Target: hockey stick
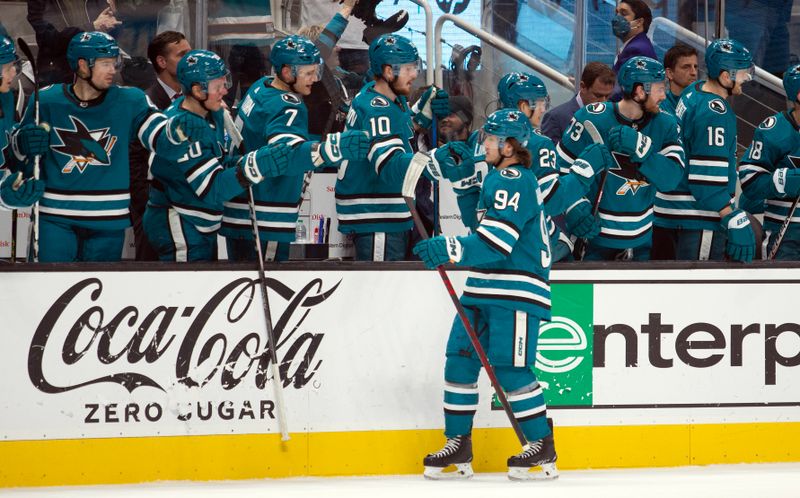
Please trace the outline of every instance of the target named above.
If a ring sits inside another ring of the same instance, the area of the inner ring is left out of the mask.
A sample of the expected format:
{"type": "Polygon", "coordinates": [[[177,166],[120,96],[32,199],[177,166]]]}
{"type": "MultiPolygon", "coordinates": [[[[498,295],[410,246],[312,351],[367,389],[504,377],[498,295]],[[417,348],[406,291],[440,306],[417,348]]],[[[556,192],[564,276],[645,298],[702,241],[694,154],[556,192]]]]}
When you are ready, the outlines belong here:
{"type": "MultiPolygon", "coordinates": [[[[593,217],[596,217],[599,211],[599,206],[602,199],[605,184],[608,172],[607,167],[603,171],[601,176],[599,189],[593,202],[592,213],[593,217]]],[[[604,141],[596,127],[592,122],[587,120],[583,122],[584,128],[589,134],[594,143],[604,144],[604,141]]],[[[576,243],[574,249],[574,254],[578,255],[579,260],[583,260],[588,242],[587,238],[581,238],[576,243]]]]}
{"type": "MultiPolygon", "coordinates": [[[[520,443],[524,449],[527,449],[528,443],[514,415],[509,402],[499,383],[493,368],[490,363],[474,329],[444,268],[440,265],[437,270],[456,309],[458,315],[469,337],[471,343],[487,375],[520,443]]],[[[403,196],[404,200],[412,216],[416,228],[422,240],[430,238],[416,209],[414,199],[408,196],[403,196]]]]}
{"type": "MultiPolygon", "coordinates": [[[[439,182],[431,182],[433,193],[433,232],[434,236],[440,235],[440,219],[439,217],[440,203],[439,182]]],[[[437,140],[437,127],[438,123],[434,114],[434,119],[431,128],[431,146],[434,150],[438,145],[437,140]]]]}
{"type": "Polygon", "coordinates": [[[775,243],[767,258],[769,260],[774,260],[776,256],[783,238],[785,235],[791,222],[791,220],[800,201],[800,196],[798,196],[793,202],[787,215],[782,224],[776,237],[775,243]]]}
{"type": "MultiPolygon", "coordinates": [[[[17,44],[30,63],[34,78],[34,88],[33,92],[34,104],[34,121],[37,126],[40,124],[39,101],[39,74],[35,59],[30,48],[23,38],[17,38],[17,44]]],[[[37,200],[32,207],[31,214],[28,241],[28,259],[38,263],[39,246],[39,203],[37,200]]],[[[34,180],[40,180],[40,156],[34,156],[34,180]]],[[[11,251],[15,251],[15,248],[11,251]]]]}
{"type": "MultiPolygon", "coordinates": [[[[283,379],[281,378],[277,355],[277,344],[274,333],[268,297],[263,258],[260,242],[260,238],[255,207],[255,203],[252,186],[248,186],[248,202],[258,264],[258,273],[261,292],[263,309],[266,325],[267,343],[270,351],[271,369],[273,376],[273,391],[278,412],[277,418],[282,441],[286,441],[290,439],[288,428],[285,405],[283,394],[283,379]]],[[[223,115],[224,126],[230,137],[233,145],[243,151],[243,138],[240,131],[235,125],[229,112],[226,108],[223,115]]]]}

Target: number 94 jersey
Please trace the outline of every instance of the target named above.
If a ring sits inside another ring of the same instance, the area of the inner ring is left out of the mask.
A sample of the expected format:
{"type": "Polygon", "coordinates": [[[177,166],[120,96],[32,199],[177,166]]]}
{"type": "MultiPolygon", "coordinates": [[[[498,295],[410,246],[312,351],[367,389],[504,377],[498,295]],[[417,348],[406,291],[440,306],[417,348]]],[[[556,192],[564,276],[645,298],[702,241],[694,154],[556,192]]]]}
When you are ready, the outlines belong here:
{"type": "Polygon", "coordinates": [[[536,175],[531,169],[516,165],[499,170],[491,169],[485,178],[478,205],[480,223],[473,234],[459,239],[464,247],[464,256],[472,267],[469,273],[461,302],[466,306],[494,305],[527,312],[544,320],[550,320],[550,301],[549,270],[551,263],[551,254],[542,196],[536,175]]]}

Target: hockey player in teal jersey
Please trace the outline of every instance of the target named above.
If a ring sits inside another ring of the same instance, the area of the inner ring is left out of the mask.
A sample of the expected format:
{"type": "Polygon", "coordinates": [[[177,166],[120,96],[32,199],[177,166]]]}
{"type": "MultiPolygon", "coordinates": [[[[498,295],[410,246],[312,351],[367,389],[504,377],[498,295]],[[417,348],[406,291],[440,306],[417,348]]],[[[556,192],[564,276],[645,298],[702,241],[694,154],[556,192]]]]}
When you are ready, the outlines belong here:
{"type": "Polygon", "coordinates": [[[197,131],[187,154],[175,161],[156,156],[151,165],[153,180],[149,199],[143,220],[143,226],[152,245],[163,261],[188,261],[215,260],[217,255],[217,235],[222,221],[223,203],[240,194],[249,186],[261,183],[265,178],[278,176],[288,171],[289,161],[287,147],[281,144],[254,150],[242,156],[235,152],[223,150],[224,136],[223,99],[230,85],[230,74],[223,60],[212,52],[204,50],[191,50],[178,62],[177,75],[185,96],[180,98],[167,109],[166,114],[172,119],[182,120],[185,115],[197,116],[204,124],[203,129],[197,131]]]}
{"type": "MultiPolygon", "coordinates": [[[[14,43],[8,36],[0,33],[0,173],[0,209],[14,209],[30,206],[41,198],[44,190],[44,182],[30,178],[23,181],[22,171],[16,171],[15,159],[10,146],[10,136],[16,124],[15,115],[14,100],[11,88],[20,70],[19,60],[16,55],[14,43]]],[[[26,129],[17,133],[17,141],[24,154],[33,156],[45,153],[47,146],[47,133],[44,129],[30,124],[26,129]]]]}
{"type": "MultiPolygon", "coordinates": [[[[325,142],[309,141],[308,111],[302,97],[309,95],[313,84],[318,81],[322,62],[319,49],[309,40],[294,34],[276,43],[269,54],[277,77],[265,77],[255,83],[242,101],[236,121],[243,137],[245,151],[251,151],[266,145],[286,144],[291,150],[289,159],[295,173],[267,179],[253,188],[262,250],[266,260],[282,261],[288,259],[290,243],[295,240],[295,230],[305,176],[302,172],[324,167],[338,166],[343,160],[362,159],[368,153],[369,139],[366,133],[359,131],[329,134],[325,142]]],[[[221,234],[226,237],[228,256],[230,260],[255,260],[256,256],[247,192],[225,203],[221,234]]]]}
{"type": "MultiPolygon", "coordinates": [[[[787,69],[783,78],[783,85],[788,99],[793,102],[793,108],[766,118],[755,131],[752,143],[744,154],[738,172],[743,192],[749,199],[765,202],[763,247],[762,254],[767,255],[773,252],[777,236],[795,201],[800,195],[800,65],[794,65],[787,69]]],[[[787,260],[800,260],[800,212],[794,211],[774,259],[787,260]]]]}
{"type": "MultiPolygon", "coordinates": [[[[527,117],[533,129],[527,147],[532,157],[532,169],[536,174],[544,198],[550,244],[553,250],[553,262],[571,258],[572,242],[556,225],[550,217],[562,214],[568,207],[585,195],[596,171],[601,171],[611,163],[610,154],[604,145],[595,145],[584,154],[583,160],[560,175],[557,169],[555,148],[551,140],[538,131],[542,117],[549,109],[549,96],[543,81],[531,74],[512,72],[502,77],[498,84],[499,100],[503,108],[518,110],[527,117]]],[[[481,146],[481,131],[476,131],[469,138],[468,145],[474,152],[475,171],[467,178],[448,178],[453,182],[453,186],[465,225],[473,231],[477,226],[475,208],[483,179],[488,171],[481,146]]]]}
{"type": "Polygon", "coordinates": [[[559,167],[569,166],[591,143],[607,143],[614,159],[614,164],[605,175],[597,176],[586,198],[567,210],[567,221],[575,235],[589,239],[584,260],[649,260],[652,239],[653,209],[656,192],[673,190],[683,174],[684,155],[675,118],[667,113],[659,112],[659,105],[665,96],[664,67],[659,61],[638,55],[622,64],[617,79],[623,92],[623,99],[618,103],[595,103],[578,110],[557,148],[559,167]],[[600,233],[588,233],[582,229],[589,225],[574,223],[576,209],[581,214],[578,220],[585,220],[586,213],[591,213],[601,190],[598,211],[600,226],[600,233]]]}
{"type": "Polygon", "coordinates": [[[664,235],[660,239],[669,241],[675,248],[676,260],[721,260],[726,256],[735,261],[750,262],[755,254],[755,237],[746,212],[733,206],[737,176],[736,167],[736,116],[727,101],[728,96],[741,94],[743,84],[752,78],[753,65],[751,53],[737,41],[728,39],[717,39],[707,47],[705,55],[708,80],[695,83],[684,91],[675,110],[688,163],[680,183],[674,189],[660,189],[655,211],[657,224],[664,235]]]}
{"type": "MultiPolygon", "coordinates": [[[[112,84],[119,62],[119,49],[114,39],[105,33],[85,32],[74,36],[67,47],[67,59],[76,76],[75,83],[54,85],[40,90],[40,121],[49,124],[49,150],[42,156],[41,177],[47,185],[40,203],[39,260],[43,262],[68,261],[116,261],[121,258],[125,228],[130,226],[128,145],[130,140],[137,139],[150,151],[159,155],[176,159],[188,151],[188,143],[180,138],[181,134],[191,136],[197,122],[169,120],[153,106],[141,90],[112,84]]],[[[20,132],[34,122],[34,98],[30,100],[22,120],[20,132]]],[[[21,150],[15,150],[19,159],[30,165],[33,158],[21,150]]],[[[15,133],[14,140],[19,143],[19,135],[15,133]]]]}
{"type": "Polygon", "coordinates": [[[370,73],[375,80],[366,84],[354,99],[347,117],[346,130],[367,130],[372,140],[368,155],[360,160],[350,161],[340,167],[335,190],[336,206],[340,232],[353,235],[356,260],[388,261],[405,259],[412,220],[401,194],[402,186],[409,170],[418,177],[421,170],[432,172],[428,167],[432,161],[442,163],[450,157],[451,147],[447,145],[426,153],[414,153],[411,147],[411,140],[415,126],[430,127],[433,121],[449,115],[448,97],[446,92],[430,87],[413,107],[409,107],[406,99],[419,72],[419,57],[416,47],[407,39],[398,35],[391,34],[379,36],[369,46],[370,73]]]}
{"type": "MultiPolygon", "coordinates": [[[[525,147],[530,137],[531,128],[526,116],[517,110],[503,109],[493,113],[484,124],[486,162],[492,165],[483,183],[478,207],[483,214],[475,231],[470,235],[462,237],[439,236],[419,242],[413,250],[430,269],[448,263],[471,267],[461,300],[511,405],[512,410],[529,444],[523,453],[510,457],[508,463],[511,478],[524,478],[521,472],[541,465],[549,477],[556,477],[556,455],[552,433],[547,423],[544,394],[531,367],[535,361],[540,320],[551,319],[549,276],[551,256],[542,196],[535,173],[531,170],[531,155],[525,147]]],[[[446,446],[424,458],[425,476],[433,479],[471,476],[472,447],[471,436],[474,415],[478,406],[478,381],[481,365],[460,320],[455,318],[446,347],[444,406],[446,446]],[[457,472],[443,475],[443,470],[450,465],[457,466],[457,472]]]]}

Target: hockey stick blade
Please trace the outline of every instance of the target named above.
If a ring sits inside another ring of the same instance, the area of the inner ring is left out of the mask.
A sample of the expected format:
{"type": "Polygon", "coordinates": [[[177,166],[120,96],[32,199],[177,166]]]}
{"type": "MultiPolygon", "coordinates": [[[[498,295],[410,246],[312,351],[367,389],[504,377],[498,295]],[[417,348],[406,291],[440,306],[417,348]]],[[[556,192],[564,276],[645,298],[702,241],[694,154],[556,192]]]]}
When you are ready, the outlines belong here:
{"type": "Polygon", "coordinates": [[[23,53],[31,65],[32,70],[34,74],[34,78],[36,83],[38,84],[38,72],[35,58],[32,51],[30,47],[25,40],[21,36],[17,40],[17,45],[23,53]]]}
{"type": "Polygon", "coordinates": [[[604,144],[604,141],[602,137],[594,124],[590,121],[587,120],[583,122],[584,127],[594,142],[600,144],[604,144]]]}

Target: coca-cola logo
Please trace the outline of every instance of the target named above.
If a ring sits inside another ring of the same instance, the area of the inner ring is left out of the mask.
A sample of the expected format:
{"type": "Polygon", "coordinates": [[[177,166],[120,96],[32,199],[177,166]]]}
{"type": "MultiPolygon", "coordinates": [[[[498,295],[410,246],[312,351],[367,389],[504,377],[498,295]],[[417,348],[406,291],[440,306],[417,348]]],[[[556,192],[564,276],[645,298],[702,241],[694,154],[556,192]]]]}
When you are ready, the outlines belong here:
{"type": "MultiPolygon", "coordinates": [[[[164,391],[177,383],[187,387],[199,387],[218,381],[223,389],[230,390],[250,378],[257,389],[265,389],[272,355],[267,345],[265,327],[247,327],[242,320],[248,313],[262,313],[259,281],[249,278],[237,278],[213,292],[202,307],[163,304],[144,310],[135,305],[111,308],[111,304],[103,303],[104,282],[98,278],[87,278],[74,284],[56,299],[37,326],[28,351],[28,371],[31,382],[39,390],[46,393],[61,393],[103,383],[118,384],[131,392],[144,386],[164,391]],[[164,362],[174,362],[174,377],[162,375],[164,362]],[[59,371],[58,375],[47,376],[49,371],[59,371]]],[[[271,310],[279,308],[279,298],[286,304],[280,316],[272,315],[277,357],[284,387],[302,388],[310,381],[323,362],[315,357],[325,334],[319,332],[300,332],[300,326],[312,310],[330,297],[340,285],[341,279],[325,290],[322,279],[314,278],[296,291],[275,279],[267,278],[271,310]]]]}

